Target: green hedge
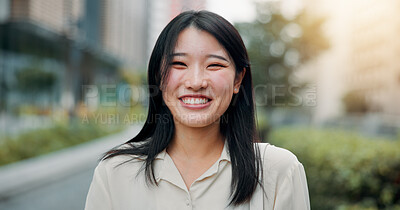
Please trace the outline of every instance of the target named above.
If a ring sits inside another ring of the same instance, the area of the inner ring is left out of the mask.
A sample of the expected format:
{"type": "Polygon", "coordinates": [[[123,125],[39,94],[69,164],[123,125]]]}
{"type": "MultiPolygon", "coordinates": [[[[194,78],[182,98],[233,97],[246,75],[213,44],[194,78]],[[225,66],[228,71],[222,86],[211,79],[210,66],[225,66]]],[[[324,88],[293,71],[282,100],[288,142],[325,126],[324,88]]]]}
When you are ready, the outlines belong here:
{"type": "Polygon", "coordinates": [[[310,195],[311,205],[312,209],[338,209],[342,210],[349,209],[400,209],[400,140],[376,139],[366,138],[356,134],[348,132],[335,130],[320,130],[308,128],[281,128],[271,132],[267,138],[270,143],[287,149],[293,152],[303,164],[306,171],[310,195]]]}
{"type": "Polygon", "coordinates": [[[78,122],[71,125],[58,125],[52,128],[36,130],[31,131],[21,134],[14,138],[8,137],[0,140],[0,166],[25,159],[48,153],[64,148],[68,147],[92,140],[94,139],[117,131],[118,129],[114,127],[110,129],[111,128],[102,125],[87,123],[89,124],[83,124],[78,122]]]}

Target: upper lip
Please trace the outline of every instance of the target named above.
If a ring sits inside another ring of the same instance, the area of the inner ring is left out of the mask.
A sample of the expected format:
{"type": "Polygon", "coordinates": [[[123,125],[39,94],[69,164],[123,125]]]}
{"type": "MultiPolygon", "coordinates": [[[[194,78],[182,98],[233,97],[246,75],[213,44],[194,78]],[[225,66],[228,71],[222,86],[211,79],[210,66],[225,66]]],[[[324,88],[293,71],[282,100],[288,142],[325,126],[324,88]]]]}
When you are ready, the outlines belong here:
{"type": "Polygon", "coordinates": [[[180,99],[186,97],[199,98],[203,98],[212,99],[211,97],[201,94],[187,94],[183,95],[179,97],[180,99]]]}

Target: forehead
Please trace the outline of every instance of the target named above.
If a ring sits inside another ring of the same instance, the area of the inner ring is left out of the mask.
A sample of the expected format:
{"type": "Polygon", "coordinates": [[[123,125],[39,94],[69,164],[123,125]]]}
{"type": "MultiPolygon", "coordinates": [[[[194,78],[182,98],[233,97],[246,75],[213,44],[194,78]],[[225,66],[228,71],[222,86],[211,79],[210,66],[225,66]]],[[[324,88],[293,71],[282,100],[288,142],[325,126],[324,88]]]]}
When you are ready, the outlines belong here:
{"type": "Polygon", "coordinates": [[[225,56],[229,59],[229,55],[224,48],[213,35],[203,30],[198,29],[193,27],[188,27],[182,31],[179,35],[174,49],[174,53],[182,53],[198,55],[211,54],[209,53],[225,56]]]}

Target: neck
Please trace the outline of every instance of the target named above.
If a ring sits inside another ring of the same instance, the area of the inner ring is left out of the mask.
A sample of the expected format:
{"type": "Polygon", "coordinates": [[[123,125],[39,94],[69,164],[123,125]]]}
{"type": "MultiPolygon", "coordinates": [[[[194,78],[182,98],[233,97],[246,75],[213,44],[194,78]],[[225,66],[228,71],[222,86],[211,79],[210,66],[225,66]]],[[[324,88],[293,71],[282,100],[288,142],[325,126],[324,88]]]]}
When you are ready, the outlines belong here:
{"type": "Polygon", "coordinates": [[[183,158],[191,159],[196,158],[206,158],[212,156],[219,156],[223,148],[225,139],[220,132],[219,125],[219,121],[208,126],[199,128],[187,127],[179,123],[175,123],[175,131],[174,136],[172,140],[167,149],[168,153],[170,154],[172,153],[183,158]]]}

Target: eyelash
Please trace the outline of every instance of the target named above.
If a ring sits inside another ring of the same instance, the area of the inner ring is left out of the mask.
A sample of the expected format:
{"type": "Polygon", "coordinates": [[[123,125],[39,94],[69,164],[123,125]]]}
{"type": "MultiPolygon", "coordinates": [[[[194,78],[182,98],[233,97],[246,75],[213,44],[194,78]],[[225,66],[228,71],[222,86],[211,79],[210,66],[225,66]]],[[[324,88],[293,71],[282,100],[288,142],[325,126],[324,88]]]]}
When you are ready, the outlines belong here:
{"type": "Polygon", "coordinates": [[[227,67],[227,66],[220,64],[212,64],[208,66],[211,67],[215,67],[213,66],[218,67],[223,67],[223,68],[227,67]]]}
{"type": "MultiPolygon", "coordinates": [[[[207,67],[217,67],[226,68],[227,66],[221,64],[213,63],[215,64],[211,64],[207,67]]],[[[185,63],[181,62],[172,62],[171,65],[176,65],[188,67],[187,66],[185,63]]]]}
{"type": "Polygon", "coordinates": [[[187,66],[185,63],[181,62],[172,62],[172,65],[176,65],[187,66]]]}

